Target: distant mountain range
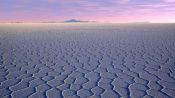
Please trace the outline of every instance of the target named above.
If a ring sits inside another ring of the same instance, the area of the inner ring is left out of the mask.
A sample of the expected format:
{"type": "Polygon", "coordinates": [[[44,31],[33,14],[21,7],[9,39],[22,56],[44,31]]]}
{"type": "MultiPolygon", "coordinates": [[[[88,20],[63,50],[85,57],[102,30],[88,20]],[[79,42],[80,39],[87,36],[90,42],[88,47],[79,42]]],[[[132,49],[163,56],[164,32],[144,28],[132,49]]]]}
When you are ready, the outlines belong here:
{"type": "Polygon", "coordinates": [[[84,22],[82,23],[91,22],[96,22],[94,21],[83,21],[75,19],[69,19],[71,20],[66,20],[61,22],[55,21],[45,21],[40,23],[77,23],[84,22]]]}
{"type": "Polygon", "coordinates": [[[65,20],[64,23],[69,23],[82,22],[90,22],[88,21],[83,21],[75,19],[71,19],[69,20],[65,20]]]}
{"type": "MultiPolygon", "coordinates": [[[[97,21],[85,21],[74,19],[69,19],[71,20],[59,21],[54,21],[56,20],[50,21],[42,21],[38,23],[89,23],[87,22],[93,23],[97,21]]],[[[15,22],[9,22],[12,23],[26,23],[21,21],[17,21],[15,22]]],[[[34,21],[34,23],[35,23],[35,22],[34,21]]]]}

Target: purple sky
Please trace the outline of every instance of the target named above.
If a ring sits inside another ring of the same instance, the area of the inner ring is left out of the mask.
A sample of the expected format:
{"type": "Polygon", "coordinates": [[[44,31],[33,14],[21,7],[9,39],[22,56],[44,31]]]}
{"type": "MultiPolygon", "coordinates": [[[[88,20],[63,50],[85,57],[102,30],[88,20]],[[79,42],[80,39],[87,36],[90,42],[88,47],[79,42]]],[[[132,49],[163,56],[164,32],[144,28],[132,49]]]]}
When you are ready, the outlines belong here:
{"type": "Polygon", "coordinates": [[[69,19],[74,19],[85,20],[103,22],[139,22],[147,21],[152,22],[175,22],[175,0],[0,0],[0,22],[32,22],[53,21],[63,21],[69,19]]]}

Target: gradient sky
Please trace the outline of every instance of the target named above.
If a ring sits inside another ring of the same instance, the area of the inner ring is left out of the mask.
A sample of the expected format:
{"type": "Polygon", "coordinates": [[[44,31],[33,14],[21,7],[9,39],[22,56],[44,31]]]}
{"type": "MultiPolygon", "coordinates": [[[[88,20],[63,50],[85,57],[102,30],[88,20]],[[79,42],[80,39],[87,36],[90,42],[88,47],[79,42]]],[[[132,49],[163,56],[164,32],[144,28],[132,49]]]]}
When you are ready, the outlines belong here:
{"type": "Polygon", "coordinates": [[[75,19],[92,21],[105,22],[141,22],[145,21],[154,22],[175,22],[175,0],[0,0],[0,22],[28,22],[59,21],[63,21],[69,19],[75,19]]]}

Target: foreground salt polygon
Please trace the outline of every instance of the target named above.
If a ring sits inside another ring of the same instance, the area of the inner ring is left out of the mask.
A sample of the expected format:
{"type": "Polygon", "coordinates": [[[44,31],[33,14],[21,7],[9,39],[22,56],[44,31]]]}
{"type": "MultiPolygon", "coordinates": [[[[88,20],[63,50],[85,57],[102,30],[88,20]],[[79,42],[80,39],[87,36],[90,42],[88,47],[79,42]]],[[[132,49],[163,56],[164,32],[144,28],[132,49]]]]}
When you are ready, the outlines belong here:
{"type": "Polygon", "coordinates": [[[175,24],[9,24],[5,25],[1,24],[0,27],[0,98],[6,98],[10,97],[17,98],[23,98],[27,97],[32,98],[60,98],[64,97],[69,98],[100,98],[98,97],[107,98],[116,98],[120,97],[125,98],[153,98],[171,98],[175,97],[175,24]]]}

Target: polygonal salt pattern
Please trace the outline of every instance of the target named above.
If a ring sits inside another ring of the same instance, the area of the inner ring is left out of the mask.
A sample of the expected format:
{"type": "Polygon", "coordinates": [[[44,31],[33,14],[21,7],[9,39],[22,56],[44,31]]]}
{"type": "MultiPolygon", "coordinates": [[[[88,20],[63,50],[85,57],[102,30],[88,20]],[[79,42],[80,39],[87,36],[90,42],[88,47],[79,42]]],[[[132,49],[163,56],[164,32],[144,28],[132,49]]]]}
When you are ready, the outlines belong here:
{"type": "Polygon", "coordinates": [[[113,24],[105,25],[95,24],[53,25],[38,25],[37,28],[31,25],[24,25],[20,25],[12,26],[8,25],[4,26],[0,26],[0,98],[79,98],[175,98],[175,24],[159,24],[121,25],[113,24]]]}

